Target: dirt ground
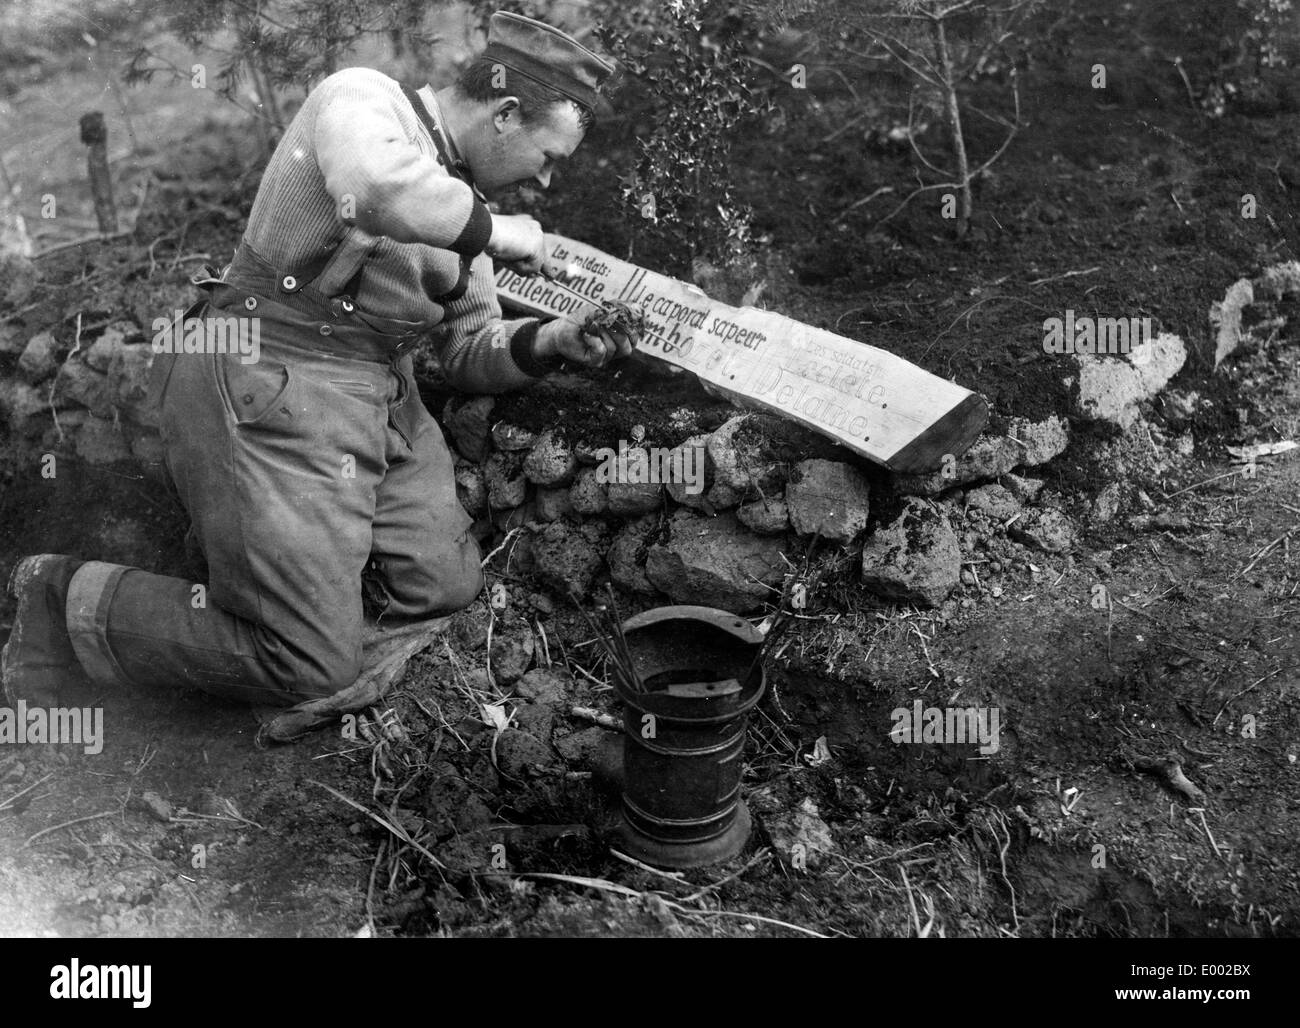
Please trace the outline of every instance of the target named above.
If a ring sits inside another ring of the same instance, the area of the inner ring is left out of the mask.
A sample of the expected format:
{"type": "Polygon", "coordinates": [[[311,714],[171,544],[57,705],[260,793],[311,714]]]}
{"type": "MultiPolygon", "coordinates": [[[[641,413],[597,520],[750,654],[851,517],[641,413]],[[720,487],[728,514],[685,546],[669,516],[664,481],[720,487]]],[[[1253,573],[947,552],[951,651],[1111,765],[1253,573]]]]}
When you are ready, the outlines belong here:
{"type": "MultiPolygon", "coordinates": [[[[255,714],[188,691],[106,694],[104,753],[26,746],[0,752],[0,934],[78,936],[582,935],[1168,937],[1296,936],[1300,919],[1300,639],[1299,456],[1265,459],[1249,480],[1229,460],[1227,446],[1300,438],[1300,321],[1292,301],[1272,338],[1212,372],[1214,340],[1206,312],[1234,280],[1297,255],[1300,117],[1294,107],[1205,118],[1187,106],[1178,80],[1135,71],[1101,100],[1085,85],[1093,52],[1047,56],[1022,84],[1026,127],[979,189],[973,237],[957,246],[934,211],[914,207],[882,227],[880,203],[839,213],[882,183],[906,189],[911,158],[840,129],[850,98],[830,85],[787,97],[786,127],[738,149],[734,173],[755,207],[770,308],[894,351],[987,396],[995,426],[1069,410],[1059,360],[1041,352],[1042,320],[1067,309],[1149,317],[1188,344],[1189,363],[1133,433],[1074,422],[1071,449],[1038,472],[1083,533],[1071,556],[1028,554],[958,509],[970,582],[934,612],[883,606],[843,573],[818,594],[777,662],[749,737],[744,787],[758,826],[746,852],[729,864],[673,877],[634,866],[609,852],[614,799],[592,767],[603,734],[571,709],[618,710],[584,625],[499,551],[488,581],[507,586],[504,611],[481,599],[408,668],[391,705],[400,733],[364,720],[355,733],[327,729],[290,746],[259,746],[255,714]],[[914,703],[998,707],[1002,747],[984,756],[972,745],[894,746],[891,711],[914,703]],[[487,677],[527,637],[536,652],[529,696],[487,677]],[[1118,482],[1121,515],[1102,521],[1093,501],[1118,482]],[[515,723],[501,731],[481,705],[504,696],[515,723]],[[1255,193],[1268,217],[1244,221],[1237,212],[1242,193],[1255,193]],[[791,861],[791,840],[814,841],[806,868],[791,861]]],[[[185,300],[188,256],[230,252],[256,187],[255,158],[231,143],[236,130],[215,119],[151,165],[157,180],[132,238],[51,257],[31,308],[0,318],[28,335],[49,326],[62,335],[126,314],[145,324],[185,300]]],[[[0,574],[27,552],[64,552],[174,573],[185,569],[185,516],[163,487],[132,468],[76,464],[47,481],[18,440],[0,440],[0,574]]],[[[535,210],[545,224],[622,255],[628,236],[609,206],[629,128],[600,126],[579,163],[535,210]]],[[[624,373],[596,408],[570,411],[573,420],[620,430],[685,404],[708,430],[726,410],[694,388],[624,373]]],[[[1123,70],[1124,45],[1097,28],[1093,48],[1123,70]]],[[[882,473],[873,524],[890,513],[889,478],[882,473]]],[[[992,84],[985,104],[1007,102],[992,84]]]]}

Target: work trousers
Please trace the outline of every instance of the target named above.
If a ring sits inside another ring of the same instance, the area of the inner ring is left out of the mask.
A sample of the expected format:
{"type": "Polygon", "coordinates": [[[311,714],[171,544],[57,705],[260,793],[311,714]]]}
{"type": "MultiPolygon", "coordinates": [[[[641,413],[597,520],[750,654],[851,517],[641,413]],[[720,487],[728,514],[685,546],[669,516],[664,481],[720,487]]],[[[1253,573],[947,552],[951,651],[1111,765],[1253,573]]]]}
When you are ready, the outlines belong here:
{"type": "Polygon", "coordinates": [[[160,353],[155,357],[154,388],[159,401],[165,462],[208,564],[208,582],[198,583],[105,564],[84,566],[70,589],[69,611],[78,610],[73,638],[85,670],[99,680],[125,679],[142,685],[186,686],[263,705],[288,704],[332,694],[353,684],[362,665],[363,593],[381,622],[431,618],[467,607],[481,590],[480,551],[455,490],[453,462],[441,431],[418,396],[409,354],[385,360],[349,358],[345,347],[323,348],[322,326],[305,317],[297,324],[262,319],[258,360],[243,353],[160,353]]]}

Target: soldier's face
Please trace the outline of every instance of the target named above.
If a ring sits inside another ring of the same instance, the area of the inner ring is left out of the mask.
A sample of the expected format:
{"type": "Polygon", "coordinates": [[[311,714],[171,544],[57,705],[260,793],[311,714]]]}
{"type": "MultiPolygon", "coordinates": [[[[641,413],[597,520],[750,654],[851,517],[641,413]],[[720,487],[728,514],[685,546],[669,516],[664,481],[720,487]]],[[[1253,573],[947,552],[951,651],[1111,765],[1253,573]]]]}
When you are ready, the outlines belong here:
{"type": "Polygon", "coordinates": [[[533,182],[546,189],[557,165],[570,157],[585,136],[580,120],[579,109],[571,102],[552,104],[548,111],[528,119],[522,118],[517,105],[504,105],[497,110],[493,123],[494,131],[482,167],[474,169],[475,183],[486,194],[498,193],[509,186],[533,182]]]}

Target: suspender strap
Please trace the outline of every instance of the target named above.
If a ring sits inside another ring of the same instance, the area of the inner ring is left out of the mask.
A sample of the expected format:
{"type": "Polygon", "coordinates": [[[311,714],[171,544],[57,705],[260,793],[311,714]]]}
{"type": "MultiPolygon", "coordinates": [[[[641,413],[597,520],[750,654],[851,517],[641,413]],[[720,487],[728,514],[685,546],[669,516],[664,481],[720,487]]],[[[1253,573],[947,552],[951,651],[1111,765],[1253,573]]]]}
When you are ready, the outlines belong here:
{"type": "MultiPolygon", "coordinates": [[[[430,114],[426,105],[418,93],[403,84],[402,91],[418,118],[429,134],[439,154],[441,163],[455,176],[466,182],[479,198],[479,194],[469,177],[468,169],[463,162],[455,161],[451,156],[445,136],[430,114]]],[[[440,305],[446,306],[460,299],[468,289],[472,260],[460,254],[459,261],[459,270],[457,282],[449,292],[431,298],[440,305]]]]}
{"type": "Polygon", "coordinates": [[[348,228],[343,238],[321,271],[309,285],[326,297],[334,297],[344,294],[355,295],[356,282],[366,260],[378,243],[378,238],[353,225],[348,228]]]}
{"type": "Polygon", "coordinates": [[[463,162],[453,160],[445,137],[441,129],[431,116],[427,107],[416,91],[403,84],[401,88],[405,97],[411,105],[417,117],[429,134],[439,154],[442,164],[454,175],[473,187],[468,175],[468,169],[463,162]]]}

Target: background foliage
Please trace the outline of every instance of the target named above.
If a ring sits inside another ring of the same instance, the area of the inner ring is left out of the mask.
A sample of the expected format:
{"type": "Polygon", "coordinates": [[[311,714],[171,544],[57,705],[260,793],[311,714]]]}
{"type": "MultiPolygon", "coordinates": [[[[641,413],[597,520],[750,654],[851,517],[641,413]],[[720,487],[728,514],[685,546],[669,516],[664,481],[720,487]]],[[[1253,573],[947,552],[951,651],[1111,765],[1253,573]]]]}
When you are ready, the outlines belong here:
{"type": "MultiPolygon", "coordinates": [[[[382,46],[404,72],[429,67],[438,38],[429,15],[455,7],[480,28],[496,8],[549,19],[615,56],[622,66],[614,95],[616,119],[632,143],[620,153],[618,197],[631,250],[678,272],[704,261],[726,266],[750,260],[756,245],[751,212],[735,193],[732,143],[752,133],[766,133],[778,148],[789,99],[794,69],[804,68],[812,98],[806,111],[822,117],[874,119],[887,106],[880,135],[897,134],[910,106],[918,116],[914,140],[931,126],[930,154],[952,150],[952,129],[931,86],[893,55],[872,44],[900,13],[936,3],[931,0],[673,0],[639,3],[626,0],[534,0],[429,4],[426,0],[218,0],[200,5],[144,0],[133,6],[186,45],[213,55],[210,87],[248,110],[269,153],[293,106],[310,87],[359,52],[382,46]]],[[[1044,0],[1038,14],[990,49],[989,24],[973,11],[998,5],[954,2],[948,7],[970,7],[952,20],[961,53],[959,95],[976,81],[1005,77],[1012,67],[1032,68],[1035,54],[1050,50],[1088,61],[1099,18],[1132,42],[1124,55],[1113,55],[1118,89],[1185,98],[1210,118],[1267,105],[1290,87],[1278,75],[1300,60],[1300,22],[1293,0],[1157,0],[1097,7],[1086,0],[1044,0]]],[[[42,4],[0,10],[0,86],[61,47],[76,49],[87,36],[85,24],[43,20],[42,4]]],[[[188,78],[192,71],[145,43],[124,73],[129,81],[164,73],[188,78]]],[[[115,4],[101,4],[103,32],[113,31],[115,4]]],[[[919,149],[914,156],[920,182],[927,173],[919,149]]],[[[992,116],[1008,120],[1009,103],[992,116]]]]}

